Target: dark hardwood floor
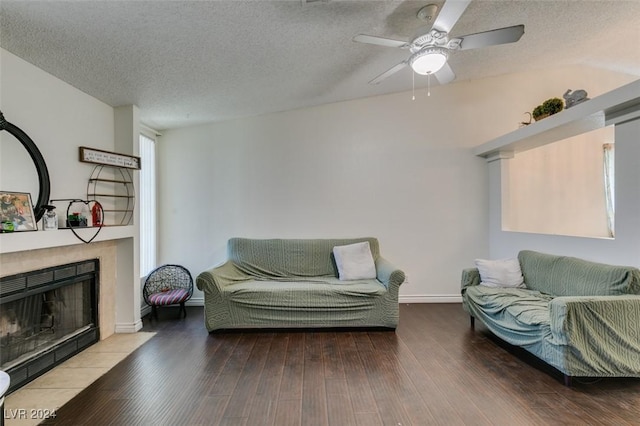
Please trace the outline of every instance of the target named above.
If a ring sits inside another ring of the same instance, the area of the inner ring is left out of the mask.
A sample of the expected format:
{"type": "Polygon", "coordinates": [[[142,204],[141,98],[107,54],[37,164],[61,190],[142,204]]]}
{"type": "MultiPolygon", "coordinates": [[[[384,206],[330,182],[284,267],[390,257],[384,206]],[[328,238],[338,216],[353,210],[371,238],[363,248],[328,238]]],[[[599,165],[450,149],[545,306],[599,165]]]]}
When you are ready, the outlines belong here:
{"type": "Polygon", "coordinates": [[[48,424],[91,425],[363,425],[445,425],[640,424],[640,379],[575,380],[572,388],[564,387],[560,373],[546,367],[522,351],[499,342],[476,321],[476,331],[470,330],[468,317],[459,304],[401,304],[400,325],[396,331],[319,331],[233,332],[209,335],[204,328],[202,308],[190,307],[187,319],[179,319],[177,308],[160,310],[160,320],[151,322],[145,317],[144,331],[158,331],[157,335],[57,411],[57,417],[48,424]]]}

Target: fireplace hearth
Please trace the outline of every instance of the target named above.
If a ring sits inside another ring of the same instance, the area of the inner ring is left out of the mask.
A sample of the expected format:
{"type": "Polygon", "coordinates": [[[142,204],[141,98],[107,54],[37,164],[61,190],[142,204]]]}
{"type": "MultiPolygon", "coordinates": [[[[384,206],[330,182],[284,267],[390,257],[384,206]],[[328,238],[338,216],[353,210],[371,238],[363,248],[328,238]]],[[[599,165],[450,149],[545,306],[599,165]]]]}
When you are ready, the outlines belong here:
{"type": "Polygon", "coordinates": [[[99,340],[98,315],[98,295],[99,259],[90,260],[33,271],[0,278],[0,369],[8,373],[11,378],[10,392],[24,385],[99,340]]]}

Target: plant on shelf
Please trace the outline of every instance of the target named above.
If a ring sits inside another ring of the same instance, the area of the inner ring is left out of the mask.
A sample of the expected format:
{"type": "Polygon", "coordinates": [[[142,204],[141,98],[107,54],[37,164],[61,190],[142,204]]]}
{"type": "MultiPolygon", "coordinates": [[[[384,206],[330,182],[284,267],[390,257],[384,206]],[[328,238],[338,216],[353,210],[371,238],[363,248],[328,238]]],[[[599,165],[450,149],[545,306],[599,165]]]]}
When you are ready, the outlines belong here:
{"type": "Polygon", "coordinates": [[[556,97],[548,99],[541,104],[534,108],[532,115],[535,120],[538,121],[551,115],[558,113],[564,109],[564,104],[561,99],[556,97]]]}
{"type": "Polygon", "coordinates": [[[72,212],[74,213],[68,215],[67,220],[67,226],[72,227],[86,227],[87,225],[87,219],[78,212],[72,212]]]}
{"type": "Polygon", "coordinates": [[[537,121],[549,115],[547,114],[545,114],[542,105],[539,105],[533,109],[532,114],[533,118],[537,121]]]}

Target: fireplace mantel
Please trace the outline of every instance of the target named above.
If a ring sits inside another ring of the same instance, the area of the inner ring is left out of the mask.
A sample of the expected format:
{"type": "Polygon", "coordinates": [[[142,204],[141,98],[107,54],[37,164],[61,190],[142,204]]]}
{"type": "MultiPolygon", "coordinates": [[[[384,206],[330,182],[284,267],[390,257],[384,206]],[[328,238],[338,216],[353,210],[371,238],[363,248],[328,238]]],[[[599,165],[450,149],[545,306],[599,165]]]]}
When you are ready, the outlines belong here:
{"type": "MultiPolygon", "coordinates": [[[[53,231],[42,231],[22,232],[6,233],[0,235],[0,254],[47,248],[60,247],[79,244],[83,243],[68,229],[60,229],[53,231]]],[[[133,237],[135,233],[135,226],[130,225],[128,226],[114,226],[102,228],[94,241],[95,242],[114,240],[133,237]]],[[[77,229],[78,235],[87,240],[95,233],[96,228],[89,228],[85,229],[77,229]]]]}

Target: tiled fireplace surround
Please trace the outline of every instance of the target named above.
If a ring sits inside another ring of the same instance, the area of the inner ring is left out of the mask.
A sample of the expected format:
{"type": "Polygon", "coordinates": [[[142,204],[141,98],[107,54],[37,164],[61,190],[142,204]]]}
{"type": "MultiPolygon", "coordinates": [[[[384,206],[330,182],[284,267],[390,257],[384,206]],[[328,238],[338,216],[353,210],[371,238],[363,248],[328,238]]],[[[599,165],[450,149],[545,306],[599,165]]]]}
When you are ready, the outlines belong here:
{"type": "Polygon", "coordinates": [[[103,340],[115,333],[116,324],[116,280],[117,242],[112,240],[87,244],[81,244],[0,254],[0,276],[6,276],[85,260],[98,258],[100,262],[99,291],[98,309],[100,334],[100,339],[103,340]]]}

